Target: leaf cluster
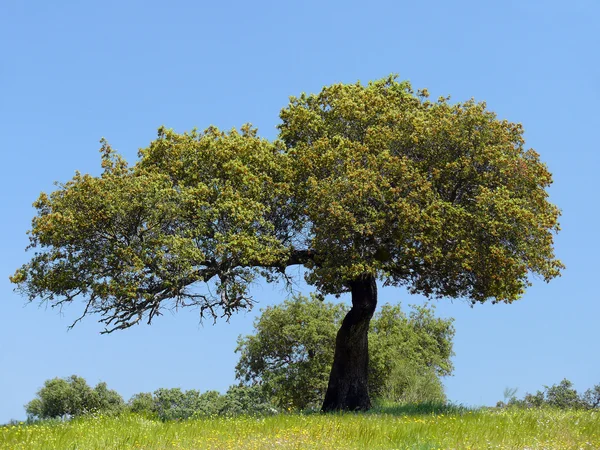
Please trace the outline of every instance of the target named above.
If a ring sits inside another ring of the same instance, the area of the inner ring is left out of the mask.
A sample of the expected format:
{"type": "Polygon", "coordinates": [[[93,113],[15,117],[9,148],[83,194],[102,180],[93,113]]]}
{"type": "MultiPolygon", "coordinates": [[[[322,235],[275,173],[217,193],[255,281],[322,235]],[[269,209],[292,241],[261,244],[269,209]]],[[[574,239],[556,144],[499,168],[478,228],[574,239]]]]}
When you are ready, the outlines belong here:
{"type": "Polygon", "coordinates": [[[32,256],[10,279],[30,301],[38,299],[59,307],[81,297],[86,303],[82,316],[98,314],[106,333],[152,319],[166,308],[197,307],[202,317],[225,317],[254,304],[248,288],[257,279],[292,281],[285,268],[295,265],[303,265],[306,279],[322,293],[340,294],[347,291],[351,281],[368,274],[392,286],[407,286],[412,292],[434,297],[464,297],[473,302],[517,300],[536,274],[547,281],[559,275],[562,265],[553,253],[553,234],[558,231],[559,210],[546,198],[552,176],[535,151],[525,149],[522,125],[499,119],[484,104],[473,101],[452,104],[447,97],[431,102],[425,89],[415,93],[409,84],[392,76],[367,84],[338,84],[322,88],[321,93],[292,97],[280,114],[279,137],[274,141],[263,140],[250,125],[224,132],[214,127],[183,133],[160,127],[157,139],[139,152],[139,159],[132,167],[103,140],[101,151],[103,173],[99,176],[78,173],[49,194],[42,193],[34,205],[37,211],[29,231],[32,256]]]}
{"type": "MultiPolygon", "coordinates": [[[[320,406],[324,397],[332,361],[337,331],[347,310],[344,305],[325,302],[315,297],[296,296],[278,305],[266,308],[256,320],[254,334],[239,338],[236,351],[241,354],[236,369],[236,377],[246,385],[259,386],[281,408],[303,409],[320,406]]],[[[443,399],[443,390],[439,378],[451,374],[453,368],[451,360],[454,331],[451,319],[436,318],[431,307],[413,307],[408,315],[404,314],[399,306],[384,305],[382,309],[373,317],[369,334],[369,390],[375,397],[391,397],[397,400],[409,398],[408,393],[429,386],[434,386],[427,392],[434,392],[429,401],[443,399]]]]}

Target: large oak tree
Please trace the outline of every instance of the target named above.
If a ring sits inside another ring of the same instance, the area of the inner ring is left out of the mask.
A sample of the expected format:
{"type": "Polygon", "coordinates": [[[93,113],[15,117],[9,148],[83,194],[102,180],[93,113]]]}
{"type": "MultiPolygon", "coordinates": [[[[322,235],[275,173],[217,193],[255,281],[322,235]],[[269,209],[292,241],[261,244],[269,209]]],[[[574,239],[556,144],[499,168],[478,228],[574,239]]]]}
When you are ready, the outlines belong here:
{"type": "Polygon", "coordinates": [[[202,316],[225,317],[254,303],[247,286],[258,277],[289,282],[288,266],[303,265],[307,281],[324,294],[351,293],[352,305],[337,334],[334,360],[323,410],[370,408],[367,384],[368,343],[367,332],[377,301],[377,283],[408,287],[411,292],[433,297],[465,298],[473,302],[512,302],[521,296],[535,273],[547,281],[559,275],[562,266],[553,253],[553,235],[558,229],[559,210],[548,201],[547,187],[551,184],[551,175],[534,150],[525,150],[522,125],[500,120],[480,102],[451,103],[446,97],[431,102],[425,90],[414,93],[410,85],[391,77],[367,84],[325,86],[319,94],[295,96],[281,113],[280,136],[274,143],[259,137],[249,125],[226,133],[212,127],[203,132],[178,133],[161,127],[157,139],[139,153],[139,160],[131,167],[105,142],[101,150],[103,173],[98,177],[79,174],[50,194],[40,194],[29,237],[36,254],[10,278],[27,297],[59,305],[83,299],[84,315],[99,314],[107,332],[127,328],[145,319],[148,323],[166,307],[197,306],[202,316]]]}

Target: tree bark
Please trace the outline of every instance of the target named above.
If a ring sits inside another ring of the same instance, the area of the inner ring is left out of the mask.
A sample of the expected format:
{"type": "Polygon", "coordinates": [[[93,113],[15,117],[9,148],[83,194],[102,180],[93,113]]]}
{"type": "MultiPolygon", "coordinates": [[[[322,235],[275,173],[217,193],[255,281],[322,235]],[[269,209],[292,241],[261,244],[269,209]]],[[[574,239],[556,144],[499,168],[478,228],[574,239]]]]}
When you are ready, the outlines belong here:
{"type": "Polygon", "coordinates": [[[324,411],[349,410],[369,410],[371,406],[368,390],[368,335],[369,325],[377,304],[377,288],[375,276],[368,274],[350,283],[352,302],[352,307],[345,317],[337,334],[334,360],[330,375],[329,382],[322,409],[324,411]]]}

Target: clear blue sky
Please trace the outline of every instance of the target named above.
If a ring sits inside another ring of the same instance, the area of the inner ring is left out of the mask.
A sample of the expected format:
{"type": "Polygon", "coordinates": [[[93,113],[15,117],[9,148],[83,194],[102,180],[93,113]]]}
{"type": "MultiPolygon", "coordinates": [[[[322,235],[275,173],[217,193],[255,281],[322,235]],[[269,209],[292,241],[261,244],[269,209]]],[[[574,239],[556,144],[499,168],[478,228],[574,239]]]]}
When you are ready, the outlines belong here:
{"type": "MultiPolygon", "coordinates": [[[[77,374],[94,384],[102,380],[125,396],[166,387],[225,390],[233,381],[236,336],[249,333],[257,310],[233,317],[230,323],[199,325],[195,310],[164,315],[151,325],[100,337],[101,326],[90,318],[67,333],[67,327],[81,310],[79,304],[60,312],[26,302],[13,291],[7,277],[28,258],[26,233],[34,212],[31,205],[40,192],[53,190],[53,181],[67,181],[75,171],[99,173],[99,139],[103,136],[129,160],[153,139],[160,124],[181,131],[212,124],[227,129],[251,121],[264,137],[275,138],[278,114],[290,95],[315,91],[334,82],[370,81],[395,72],[418,88],[427,87],[434,96],[450,94],[455,100],[482,99],[502,118],[524,123],[528,145],[536,149],[555,176],[550,198],[564,211],[555,249],[567,266],[563,277],[547,285],[538,279],[522,300],[512,305],[487,305],[470,308],[464,301],[437,301],[439,315],[456,318],[455,374],[444,382],[451,401],[472,405],[492,404],[501,399],[505,387],[518,387],[521,395],[568,377],[582,390],[600,382],[598,350],[599,291],[597,286],[599,245],[598,131],[600,124],[599,3],[593,0],[484,2],[480,1],[256,1],[252,2],[142,1],[55,2],[4,0],[0,2],[0,117],[2,218],[0,226],[0,423],[25,417],[23,407],[47,378],[77,374]]],[[[281,288],[262,285],[253,290],[260,307],[279,302],[286,294],[281,288]]],[[[381,290],[381,302],[417,303],[422,301],[399,289],[381,290]]]]}

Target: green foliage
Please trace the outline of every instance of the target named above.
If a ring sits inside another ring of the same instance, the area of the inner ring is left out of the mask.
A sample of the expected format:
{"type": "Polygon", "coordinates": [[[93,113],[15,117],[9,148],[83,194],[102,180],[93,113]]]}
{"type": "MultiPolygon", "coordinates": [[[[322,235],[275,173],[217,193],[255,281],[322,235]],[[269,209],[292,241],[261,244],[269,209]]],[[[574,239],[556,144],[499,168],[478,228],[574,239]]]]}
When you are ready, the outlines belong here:
{"type": "Polygon", "coordinates": [[[573,387],[573,383],[567,379],[563,379],[560,383],[550,386],[544,386],[544,391],[538,391],[534,394],[527,393],[523,399],[517,399],[513,391],[513,395],[506,403],[502,402],[498,402],[499,407],[509,406],[531,408],[550,407],[562,409],[594,409],[600,407],[600,384],[596,385],[592,388],[587,390],[581,396],[573,387]]]}
{"type": "Polygon", "coordinates": [[[87,383],[84,378],[73,375],[68,378],[56,378],[45,381],[44,386],[37,392],[37,397],[25,406],[28,417],[32,419],[40,419],[73,417],[96,412],[111,413],[116,413],[122,410],[124,406],[123,398],[115,391],[108,389],[106,383],[102,382],[92,389],[87,383]]]}
{"type": "Polygon", "coordinates": [[[431,296],[466,297],[475,302],[517,300],[529,284],[528,273],[539,273],[546,281],[558,275],[563,265],[553,257],[552,232],[558,230],[558,209],[547,201],[546,188],[551,184],[551,175],[534,150],[525,150],[522,125],[499,119],[482,104],[471,101],[451,105],[446,97],[432,103],[425,90],[414,93],[409,83],[390,77],[367,84],[339,84],[323,88],[319,94],[292,97],[288,106],[281,113],[280,133],[292,162],[297,201],[304,206],[302,219],[308,230],[308,245],[316,254],[308,279],[324,292],[337,293],[345,291],[345,282],[366,273],[375,274],[388,285],[407,285],[413,292],[431,296]]]}
{"type": "Polygon", "coordinates": [[[156,417],[164,421],[183,420],[192,418],[219,416],[256,415],[267,415],[277,411],[265,398],[262,391],[256,387],[231,386],[224,396],[216,391],[208,391],[201,393],[196,390],[183,391],[179,388],[166,389],[162,388],[157,390],[152,394],[148,393],[140,393],[133,396],[129,402],[129,411],[140,414],[149,417],[156,417]]]}
{"type": "Polygon", "coordinates": [[[271,415],[278,411],[271,402],[266,398],[262,389],[256,386],[231,386],[224,397],[221,408],[217,414],[228,416],[247,415],[271,415]]]}
{"type": "Polygon", "coordinates": [[[436,374],[434,369],[424,366],[402,360],[398,360],[391,366],[391,370],[384,380],[383,386],[380,389],[379,396],[390,401],[402,404],[444,404],[447,400],[444,392],[444,388],[440,379],[436,374]]]}
{"type": "Polygon", "coordinates": [[[40,299],[54,306],[85,298],[84,315],[98,313],[108,332],[154,318],[166,307],[194,306],[215,318],[252,306],[247,287],[260,275],[270,282],[283,277],[287,266],[303,264],[308,281],[324,293],[346,293],[350,282],[367,274],[393,286],[406,286],[413,292],[430,296],[465,297],[473,302],[518,300],[534,273],[547,281],[559,275],[562,265],[553,254],[553,233],[558,231],[559,209],[547,201],[551,175],[534,150],[525,150],[522,125],[498,119],[483,103],[469,102],[452,104],[445,98],[430,102],[426,90],[415,93],[409,84],[390,77],[370,83],[326,86],[319,94],[295,96],[282,112],[279,139],[273,142],[259,138],[250,124],[226,133],[213,128],[181,134],[160,127],[157,139],[139,153],[139,160],[131,167],[104,141],[101,149],[103,174],[96,176],[78,174],[49,194],[41,193],[29,234],[34,256],[10,278],[30,300],[40,299]]]}
{"type": "MultiPolygon", "coordinates": [[[[240,359],[236,367],[236,377],[246,384],[259,386],[282,408],[304,409],[321,405],[327,385],[337,331],[346,311],[345,306],[322,301],[315,297],[296,296],[277,306],[266,308],[255,322],[255,334],[239,338],[236,351],[240,352],[240,359]]],[[[454,335],[453,321],[434,317],[433,308],[423,307],[413,307],[408,317],[401,311],[400,306],[384,305],[372,320],[369,338],[370,358],[369,390],[374,395],[402,401],[445,401],[439,377],[451,374],[452,339],[454,335]]]]}
{"type": "Polygon", "coordinates": [[[346,312],[344,306],[323,302],[314,297],[296,296],[277,306],[266,308],[254,322],[255,334],[239,338],[236,352],[240,352],[240,359],[236,367],[236,377],[249,385],[259,384],[269,396],[275,399],[275,403],[281,407],[303,409],[315,406],[323,400],[331,366],[337,330],[346,312]]]}
{"type": "Polygon", "coordinates": [[[121,411],[125,405],[122,397],[114,390],[109,390],[105,382],[100,382],[95,386],[93,393],[93,398],[95,403],[94,407],[96,411],[106,413],[116,413],[121,411]]]}
{"type": "Polygon", "coordinates": [[[186,419],[194,415],[195,411],[201,406],[201,396],[199,392],[194,390],[183,391],[177,388],[166,389],[162,388],[155,391],[154,396],[155,400],[154,402],[157,415],[162,420],[186,419]]]}
{"type": "Polygon", "coordinates": [[[582,398],[583,403],[590,409],[596,408],[600,408],[600,384],[598,384],[585,391],[582,398]]]}
{"type": "Polygon", "coordinates": [[[148,416],[151,416],[155,414],[154,402],[154,398],[152,393],[139,393],[132,396],[128,402],[127,406],[131,412],[148,416]]]}
{"type": "Polygon", "coordinates": [[[445,397],[439,377],[450,375],[453,369],[451,359],[452,353],[452,341],[455,331],[451,319],[435,318],[433,306],[413,306],[408,316],[403,313],[399,305],[384,305],[372,320],[369,338],[370,359],[369,364],[369,388],[371,393],[397,401],[420,402],[434,401],[445,401],[445,397]]]}
{"type": "Polygon", "coordinates": [[[558,385],[546,386],[545,385],[546,391],[545,390],[546,402],[549,406],[560,408],[579,408],[583,406],[583,404],[577,392],[573,387],[573,383],[567,379],[563,379],[558,385]]]}

